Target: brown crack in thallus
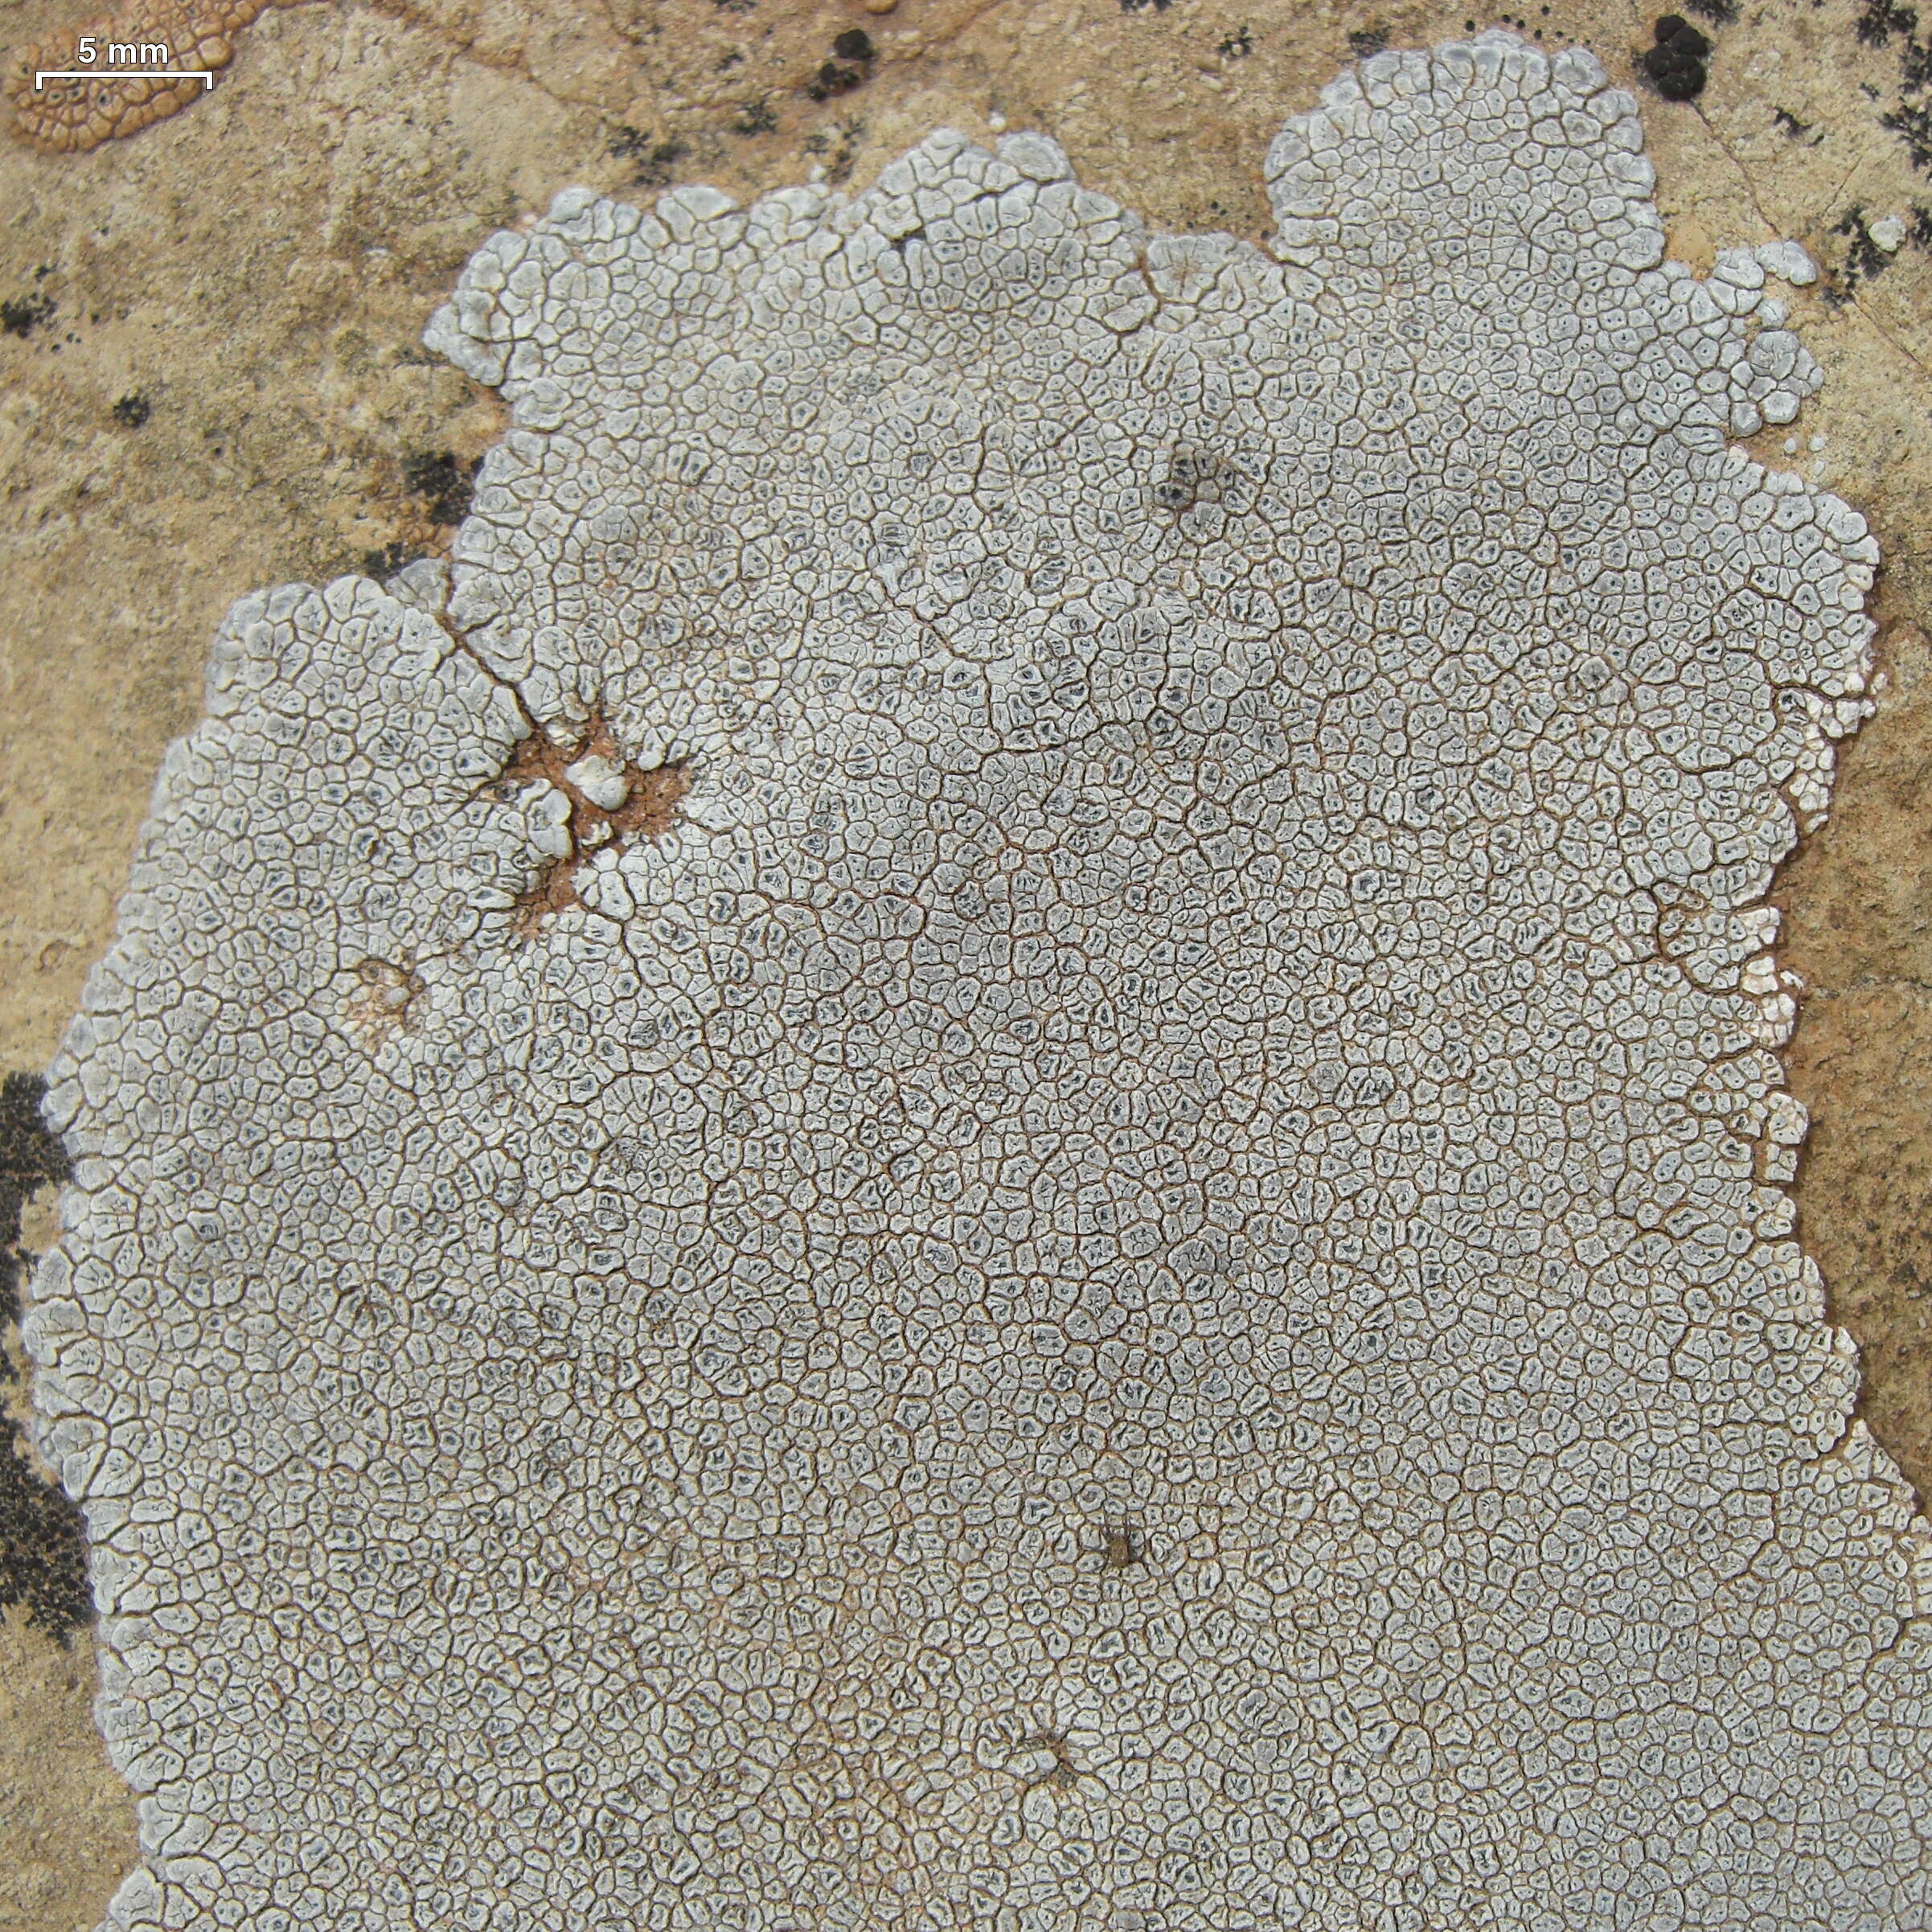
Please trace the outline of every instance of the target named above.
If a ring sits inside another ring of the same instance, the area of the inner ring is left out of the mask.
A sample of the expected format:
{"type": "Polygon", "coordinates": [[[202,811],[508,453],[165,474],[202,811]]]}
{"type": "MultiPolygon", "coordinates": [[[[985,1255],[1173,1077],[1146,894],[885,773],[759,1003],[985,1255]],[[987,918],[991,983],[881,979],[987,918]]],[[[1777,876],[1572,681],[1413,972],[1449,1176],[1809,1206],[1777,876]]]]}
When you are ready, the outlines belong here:
{"type": "Polygon", "coordinates": [[[634,763],[623,751],[601,711],[593,711],[576,740],[561,745],[540,728],[515,746],[492,790],[503,799],[537,782],[552,785],[569,801],[568,854],[546,859],[532,884],[517,898],[511,930],[522,939],[534,936],[548,917],[580,903],[575,875],[587,856],[606,846],[621,852],[635,839],[659,839],[677,822],[679,805],[691,787],[688,761],[679,760],[648,769],[634,763]],[[620,769],[629,791],[622,804],[608,810],[589,798],[564,775],[578,760],[594,754],[620,769]]]}

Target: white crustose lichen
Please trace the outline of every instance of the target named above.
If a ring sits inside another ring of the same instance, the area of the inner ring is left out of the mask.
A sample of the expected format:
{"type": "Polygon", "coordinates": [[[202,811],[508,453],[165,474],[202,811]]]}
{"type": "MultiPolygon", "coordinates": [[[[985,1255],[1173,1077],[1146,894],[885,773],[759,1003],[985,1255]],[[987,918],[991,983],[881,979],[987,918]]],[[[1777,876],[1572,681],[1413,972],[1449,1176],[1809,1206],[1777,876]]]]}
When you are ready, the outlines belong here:
{"type": "Polygon", "coordinates": [[[1788,244],[1724,255],[1708,279],[1666,260],[1635,108],[1589,59],[1496,35],[1366,62],[1274,145],[1274,248],[1151,233],[1037,137],[933,137],[856,198],[802,186],[744,207],[688,188],[642,211],[577,193],[479,250],[429,340],[513,405],[451,568],[249,597],[217,639],[205,722],[167,756],[112,951],[91,978],[50,1089],[76,1171],[30,1315],[43,1442],[89,1518],[111,1750],[140,1798],[143,1862],[113,1904],[113,1926],[785,1932],[1423,1932],[1423,1928],[1896,1930],[1932,1925],[1932,1561],[1897,1472],[1853,1417],[1856,1362],[1795,1240],[1788,1181],[1804,1124],[1775,1059],[1794,1017],[1765,895],[1864,708],[1873,546],[1853,511],[1732,447],[1816,385],[1765,281],[1811,273],[1788,244]]]}

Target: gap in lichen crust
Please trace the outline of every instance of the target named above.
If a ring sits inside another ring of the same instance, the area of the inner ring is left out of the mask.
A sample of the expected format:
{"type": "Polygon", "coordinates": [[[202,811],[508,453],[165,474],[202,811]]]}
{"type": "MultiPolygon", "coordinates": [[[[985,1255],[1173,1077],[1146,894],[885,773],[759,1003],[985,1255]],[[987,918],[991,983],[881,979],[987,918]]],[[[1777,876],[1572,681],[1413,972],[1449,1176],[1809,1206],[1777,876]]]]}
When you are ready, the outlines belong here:
{"type": "Polygon", "coordinates": [[[545,919],[580,902],[574,884],[578,867],[588,855],[604,847],[621,854],[634,839],[661,839],[678,821],[679,808],[692,785],[689,761],[677,759],[646,768],[630,760],[599,709],[562,743],[552,730],[536,728],[515,746],[494,785],[498,797],[509,797],[533,785],[553,788],[559,799],[555,822],[562,848],[545,859],[535,880],[519,897],[513,929],[521,937],[531,937],[545,919]]]}

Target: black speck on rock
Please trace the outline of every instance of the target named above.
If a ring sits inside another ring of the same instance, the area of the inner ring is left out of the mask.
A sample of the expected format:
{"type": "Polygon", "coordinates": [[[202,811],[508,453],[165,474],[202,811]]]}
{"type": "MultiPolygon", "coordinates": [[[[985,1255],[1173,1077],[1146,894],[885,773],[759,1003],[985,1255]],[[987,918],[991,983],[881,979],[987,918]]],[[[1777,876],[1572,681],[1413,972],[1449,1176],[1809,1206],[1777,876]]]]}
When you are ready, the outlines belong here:
{"type": "Polygon", "coordinates": [[[832,43],[832,55],[839,61],[863,64],[872,61],[876,56],[876,48],[868,35],[863,30],[854,28],[839,33],[832,43]]]}
{"type": "Polygon", "coordinates": [[[1346,37],[1352,55],[1358,59],[1366,59],[1385,51],[1389,43],[1389,31],[1384,27],[1376,26],[1349,31],[1346,37]]]}
{"type": "Polygon", "coordinates": [[[111,413],[114,420],[121,426],[131,429],[142,428],[151,416],[151,404],[146,397],[137,392],[131,392],[118,399],[112,406],[111,413]]]}
{"type": "MultiPolygon", "coordinates": [[[[94,1609],[87,1577],[84,1519],[79,1508],[59,1487],[46,1481],[27,1457],[19,1423],[10,1413],[0,1409],[0,1608],[24,1606],[28,1622],[66,1644],[74,1630],[92,1622],[94,1609]]],[[[30,1258],[20,1247],[22,1208],[35,1186],[64,1180],[69,1171],[64,1153],[39,1116],[45,1084],[36,1077],[15,1072],[0,1081],[0,1318],[10,1324],[19,1319],[19,1282],[30,1258]]],[[[0,1380],[17,1380],[19,1372],[10,1352],[0,1352],[0,1380]]]]}
{"type": "Polygon", "coordinates": [[[36,327],[51,319],[58,306],[52,298],[42,293],[0,301],[0,330],[24,339],[36,327]]]}
{"type": "Polygon", "coordinates": [[[1658,93],[1667,100],[1685,101],[1696,99],[1703,92],[1708,76],[1706,62],[1712,50],[1710,41],[1680,15],[1669,14],[1656,19],[1654,27],[1655,44],[1644,53],[1639,64],[1658,93]]]}
{"type": "Polygon", "coordinates": [[[480,459],[466,466],[459,464],[451,451],[419,453],[405,460],[403,478],[410,492],[422,500],[431,519],[440,525],[457,525],[468,515],[471,505],[474,478],[480,466],[480,459]]]}

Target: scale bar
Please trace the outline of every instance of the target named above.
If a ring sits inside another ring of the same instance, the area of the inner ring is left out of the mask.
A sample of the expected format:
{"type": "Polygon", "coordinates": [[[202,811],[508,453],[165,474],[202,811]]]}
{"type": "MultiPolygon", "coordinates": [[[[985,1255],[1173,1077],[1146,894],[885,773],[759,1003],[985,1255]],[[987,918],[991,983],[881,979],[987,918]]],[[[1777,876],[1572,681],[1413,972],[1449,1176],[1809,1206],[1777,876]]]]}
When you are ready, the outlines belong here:
{"type": "Polygon", "coordinates": [[[38,70],[35,74],[34,90],[39,92],[47,80],[70,79],[129,80],[150,79],[202,79],[205,92],[211,89],[215,76],[211,70],[143,71],[94,68],[80,70],[38,70]]]}

